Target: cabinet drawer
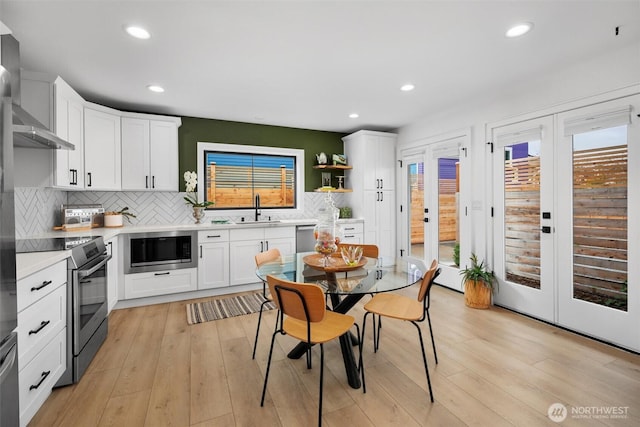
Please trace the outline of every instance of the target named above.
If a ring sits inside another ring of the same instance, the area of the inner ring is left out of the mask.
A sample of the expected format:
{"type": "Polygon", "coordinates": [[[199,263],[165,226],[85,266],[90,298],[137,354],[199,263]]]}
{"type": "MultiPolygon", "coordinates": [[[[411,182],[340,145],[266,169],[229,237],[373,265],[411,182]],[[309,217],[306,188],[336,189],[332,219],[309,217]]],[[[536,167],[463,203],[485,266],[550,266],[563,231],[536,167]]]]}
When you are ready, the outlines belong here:
{"type": "Polygon", "coordinates": [[[225,241],[229,241],[229,230],[208,230],[206,231],[202,231],[198,232],[198,243],[216,242],[225,241]]]}
{"type": "Polygon", "coordinates": [[[296,236],[295,231],[295,227],[270,227],[264,229],[264,235],[266,240],[277,238],[288,238],[295,239],[296,236]]]}
{"type": "Polygon", "coordinates": [[[18,361],[20,370],[25,367],[44,346],[66,326],[67,288],[65,284],[54,290],[52,293],[41,299],[18,314],[18,344],[19,356],[18,361]]]}
{"type": "Polygon", "coordinates": [[[19,312],[43,297],[51,293],[58,287],[67,281],[67,264],[65,260],[37,272],[27,277],[22,279],[17,282],[17,310],[19,312]]]}
{"type": "Polygon", "coordinates": [[[248,227],[246,228],[229,230],[230,234],[229,235],[231,241],[248,240],[259,240],[263,239],[264,234],[262,228],[252,227],[248,227]]]}
{"type": "Polygon", "coordinates": [[[197,268],[172,270],[133,274],[125,275],[125,299],[130,299],[160,295],[183,292],[193,291],[197,290],[197,268]]]}
{"type": "Polygon", "coordinates": [[[358,222],[356,223],[352,223],[340,224],[342,228],[344,236],[346,237],[347,235],[362,234],[364,231],[363,222],[358,222]]]}
{"type": "Polygon", "coordinates": [[[20,417],[20,425],[27,425],[28,423],[51,393],[53,386],[63,374],[66,368],[66,328],[64,328],[35,357],[25,368],[19,371],[19,395],[20,417]]]}

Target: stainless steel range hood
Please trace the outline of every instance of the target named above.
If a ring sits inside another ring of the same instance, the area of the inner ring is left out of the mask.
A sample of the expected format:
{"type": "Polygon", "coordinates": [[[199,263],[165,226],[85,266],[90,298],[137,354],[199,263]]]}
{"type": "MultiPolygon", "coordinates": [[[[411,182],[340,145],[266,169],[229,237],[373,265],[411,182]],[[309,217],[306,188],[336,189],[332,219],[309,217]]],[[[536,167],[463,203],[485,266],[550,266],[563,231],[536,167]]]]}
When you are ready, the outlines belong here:
{"type": "Polygon", "coordinates": [[[10,74],[13,116],[13,134],[14,146],[22,147],[75,150],[74,145],[62,139],[49,130],[35,118],[20,106],[21,100],[21,81],[19,43],[11,34],[1,36],[2,50],[2,56],[1,63],[8,70],[10,74]]]}

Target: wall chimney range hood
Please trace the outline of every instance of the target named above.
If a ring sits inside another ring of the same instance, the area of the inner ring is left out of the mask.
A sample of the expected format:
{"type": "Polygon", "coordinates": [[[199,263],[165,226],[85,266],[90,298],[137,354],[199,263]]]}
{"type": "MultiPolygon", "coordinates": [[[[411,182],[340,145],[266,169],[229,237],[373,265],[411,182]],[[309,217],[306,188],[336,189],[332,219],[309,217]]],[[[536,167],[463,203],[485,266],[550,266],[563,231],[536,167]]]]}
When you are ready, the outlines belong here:
{"type": "Polygon", "coordinates": [[[2,57],[1,62],[10,74],[13,117],[13,136],[14,146],[22,147],[75,150],[74,145],[62,139],[49,130],[35,118],[21,107],[21,81],[20,62],[19,43],[11,34],[1,35],[2,51],[2,57]]]}

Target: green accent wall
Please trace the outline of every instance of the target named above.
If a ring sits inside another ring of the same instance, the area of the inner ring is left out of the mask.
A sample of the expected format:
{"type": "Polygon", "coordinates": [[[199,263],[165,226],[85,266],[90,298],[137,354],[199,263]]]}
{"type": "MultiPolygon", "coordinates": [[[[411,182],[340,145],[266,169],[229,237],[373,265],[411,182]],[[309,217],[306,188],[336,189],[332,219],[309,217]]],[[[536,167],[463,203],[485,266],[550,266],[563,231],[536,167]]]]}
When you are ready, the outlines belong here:
{"type": "Polygon", "coordinates": [[[182,177],[185,171],[197,171],[197,142],[203,142],[278,147],[300,149],[305,150],[305,191],[309,192],[321,186],[321,171],[312,168],[316,163],[315,155],[321,152],[325,152],[330,160],[332,154],[343,154],[343,143],[341,138],[347,134],[340,133],[265,125],[209,119],[182,117],[182,124],[178,129],[179,147],[179,185],[180,191],[185,191],[184,181],[182,177]]]}

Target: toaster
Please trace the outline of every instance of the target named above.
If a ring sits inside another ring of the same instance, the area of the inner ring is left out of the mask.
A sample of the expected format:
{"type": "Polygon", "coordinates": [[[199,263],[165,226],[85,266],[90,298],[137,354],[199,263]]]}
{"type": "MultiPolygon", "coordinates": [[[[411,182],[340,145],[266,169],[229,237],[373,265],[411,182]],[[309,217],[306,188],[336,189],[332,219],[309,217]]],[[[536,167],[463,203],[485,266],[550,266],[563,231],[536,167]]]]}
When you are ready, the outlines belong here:
{"type": "Polygon", "coordinates": [[[62,205],[61,212],[63,226],[67,229],[80,228],[89,228],[104,227],[104,208],[99,204],[87,204],[85,205],[62,205]]]}

